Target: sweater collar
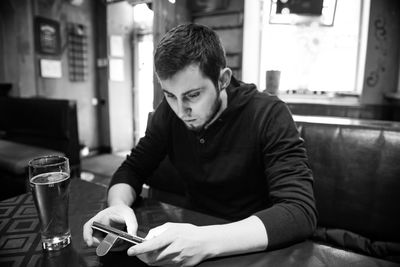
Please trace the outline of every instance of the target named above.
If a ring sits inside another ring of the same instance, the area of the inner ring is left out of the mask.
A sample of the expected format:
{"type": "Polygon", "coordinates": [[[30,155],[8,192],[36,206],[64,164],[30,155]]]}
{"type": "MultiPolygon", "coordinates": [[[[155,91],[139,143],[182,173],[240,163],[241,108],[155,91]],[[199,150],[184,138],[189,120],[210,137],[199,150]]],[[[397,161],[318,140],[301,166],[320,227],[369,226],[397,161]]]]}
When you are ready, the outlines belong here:
{"type": "Polygon", "coordinates": [[[258,91],[254,84],[247,84],[242,82],[238,80],[232,76],[231,81],[229,85],[226,89],[228,99],[227,100],[227,107],[221,115],[221,117],[236,112],[246,105],[258,91]]]}

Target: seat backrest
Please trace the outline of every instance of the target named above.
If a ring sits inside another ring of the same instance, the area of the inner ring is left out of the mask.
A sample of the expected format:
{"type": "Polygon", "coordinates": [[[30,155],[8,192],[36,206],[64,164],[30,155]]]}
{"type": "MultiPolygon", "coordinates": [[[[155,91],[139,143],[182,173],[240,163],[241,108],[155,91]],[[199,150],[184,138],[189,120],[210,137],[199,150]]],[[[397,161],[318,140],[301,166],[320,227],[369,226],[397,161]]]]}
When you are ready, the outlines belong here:
{"type": "Polygon", "coordinates": [[[80,168],[80,153],[76,101],[72,100],[33,98],[0,97],[0,138],[20,143],[56,150],[64,153],[69,158],[72,169],[80,168]]]}
{"type": "Polygon", "coordinates": [[[314,178],[314,189],[319,217],[318,221],[321,226],[348,230],[375,240],[396,242],[400,242],[400,232],[398,228],[400,224],[399,208],[400,194],[400,123],[394,122],[369,120],[302,116],[293,116],[305,141],[306,148],[314,178]]]}
{"type": "Polygon", "coordinates": [[[322,104],[314,103],[291,103],[287,103],[287,104],[293,114],[297,115],[316,116],[342,117],[344,118],[367,119],[377,120],[400,121],[400,105],[371,105],[373,104],[361,105],[328,104],[326,103],[322,104]]]}

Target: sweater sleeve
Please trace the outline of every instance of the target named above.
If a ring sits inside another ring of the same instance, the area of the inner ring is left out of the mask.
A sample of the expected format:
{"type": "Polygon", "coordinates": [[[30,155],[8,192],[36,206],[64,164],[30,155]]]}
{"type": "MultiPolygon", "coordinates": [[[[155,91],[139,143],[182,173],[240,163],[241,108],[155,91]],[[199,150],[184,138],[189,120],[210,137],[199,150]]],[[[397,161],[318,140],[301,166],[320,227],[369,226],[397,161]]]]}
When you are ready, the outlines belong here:
{"type": "Polygon", "coordinates": [[[124,183],[128,184],[134,188],[136,194],[138,195],[142,192],[142,187],[148,177],[150,177],[161,161],[165,157],[167,149],[168,117],[169,113],[166,106],[164,100],[152,115],[148,121],[145,136],[140,139],[137,145],[133,149],[113,175],[109,188],[114,185],[120,183],[124,183]]]}
{"type": "Polygon", "coordinates": [[[269,190],[269,199],[272,204],[270,208],[260,211],[255,214],[262,220],[266,228],[268,236],[268,249],[273,249],[283,247],[304,240],[312,234],[316,227],[317,215],[313,191],[313,177],[308,162],[303,140],[301,138],[288,108],[283,102],[276,102],[270,111],[262,120],[262,125],[261,136],[266,178],[268,182],[269,190]]]}

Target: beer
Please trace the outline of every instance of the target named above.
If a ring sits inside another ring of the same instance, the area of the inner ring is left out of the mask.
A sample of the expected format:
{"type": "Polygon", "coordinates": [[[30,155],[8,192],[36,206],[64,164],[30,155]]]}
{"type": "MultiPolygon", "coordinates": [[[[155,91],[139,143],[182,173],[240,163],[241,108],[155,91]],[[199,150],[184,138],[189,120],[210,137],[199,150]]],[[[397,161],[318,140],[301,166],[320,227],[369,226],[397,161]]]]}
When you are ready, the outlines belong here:
{"type": "Polygon", "coordinates": [[[70,243],[70,232],[68,222],[69,183],[70,184],[69,174],[64,172],[51,172],[47,173],[42,173],[35,176],[30,179],[30,184],[40,220],[43,248],[49,250],[58,249],[57,245],[62,247],[70,243]]]}

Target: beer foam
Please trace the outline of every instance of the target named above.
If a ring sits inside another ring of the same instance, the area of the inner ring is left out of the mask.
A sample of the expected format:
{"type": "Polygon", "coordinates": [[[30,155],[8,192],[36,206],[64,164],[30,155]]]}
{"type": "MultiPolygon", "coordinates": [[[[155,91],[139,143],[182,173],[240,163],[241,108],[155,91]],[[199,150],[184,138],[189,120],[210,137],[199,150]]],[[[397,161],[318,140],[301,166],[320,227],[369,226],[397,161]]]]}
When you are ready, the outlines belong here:
{"type": "Polygon", "coordinates": [[[37,175],[32,178],[30,182],[34,184],[42,184],[40,185],[48,184],[52,184],[61,182],[69,178],[69,174],[64,172],[52,172],[48,173],[45,173],[37,175]]]}

